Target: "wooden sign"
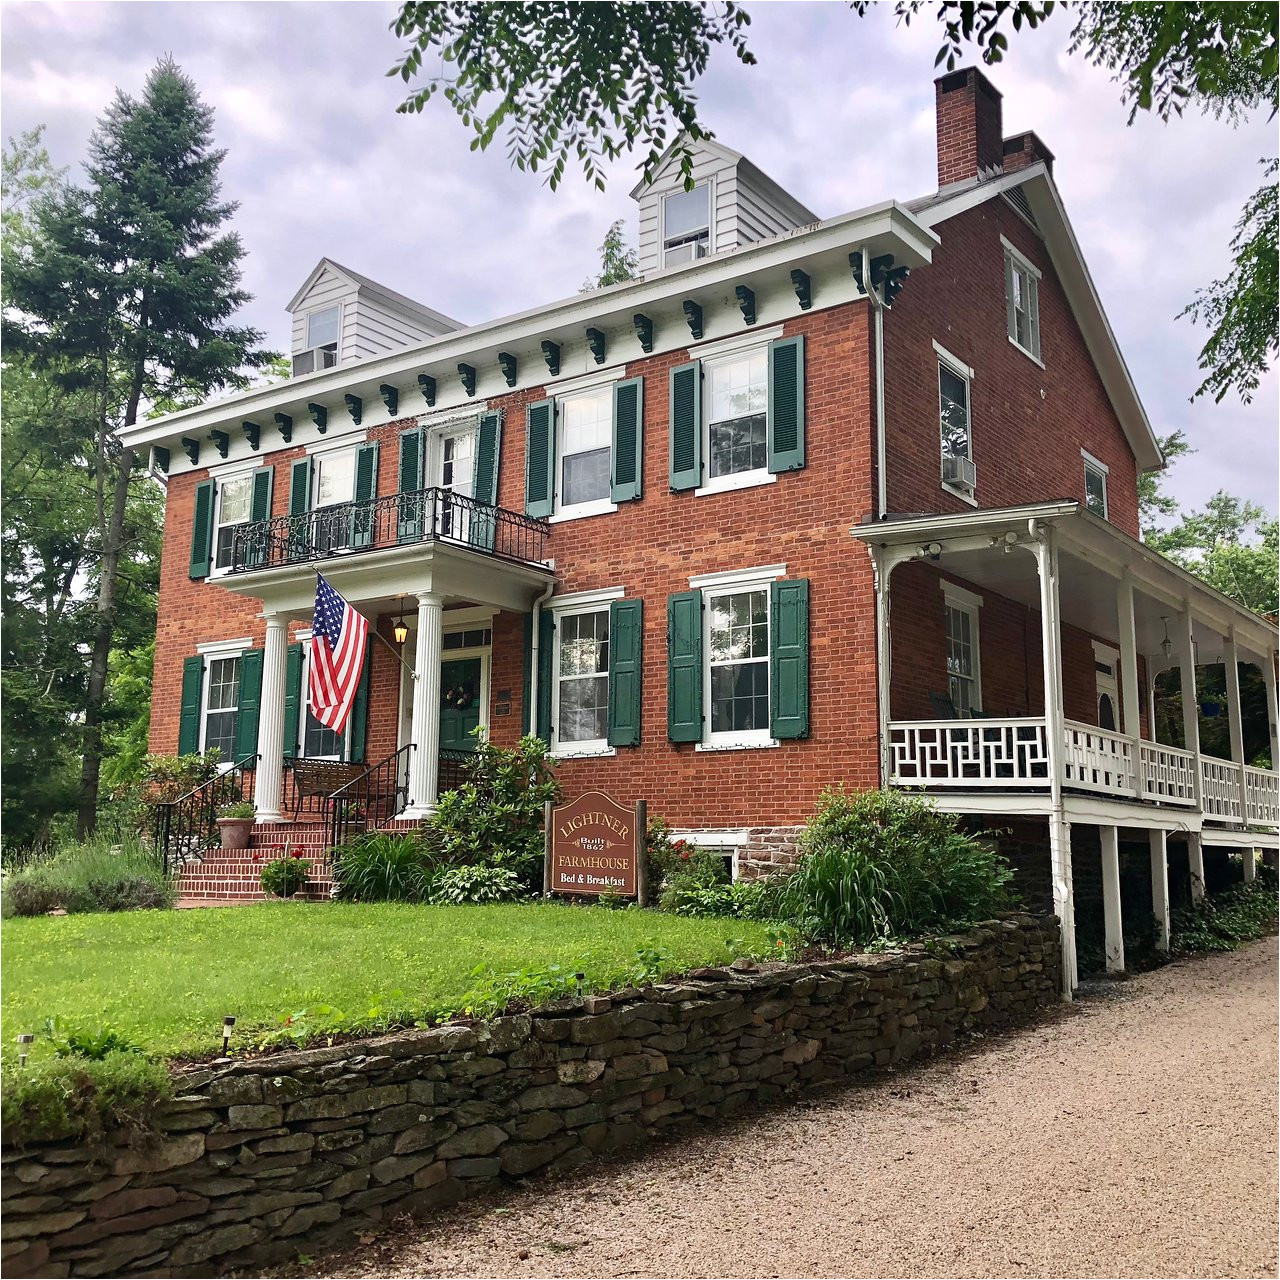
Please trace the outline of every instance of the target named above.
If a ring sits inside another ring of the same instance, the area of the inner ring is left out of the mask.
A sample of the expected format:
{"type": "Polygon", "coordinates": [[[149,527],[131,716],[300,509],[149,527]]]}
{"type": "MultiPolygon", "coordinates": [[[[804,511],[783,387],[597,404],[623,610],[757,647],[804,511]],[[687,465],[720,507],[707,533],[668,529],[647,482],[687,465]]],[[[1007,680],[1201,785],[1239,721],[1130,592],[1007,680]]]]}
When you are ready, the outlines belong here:
{"type": "Polygon", "coordinates": [[[601,792],[591,790],[565,806],[557,808],[548,803],[545,809],[546,851],[544,869],[544,892],[586,895],[609,894],[644,899],[643,836],[645,829],[645,801],[638,802],[634,810],[626,809],[601,792]]]}

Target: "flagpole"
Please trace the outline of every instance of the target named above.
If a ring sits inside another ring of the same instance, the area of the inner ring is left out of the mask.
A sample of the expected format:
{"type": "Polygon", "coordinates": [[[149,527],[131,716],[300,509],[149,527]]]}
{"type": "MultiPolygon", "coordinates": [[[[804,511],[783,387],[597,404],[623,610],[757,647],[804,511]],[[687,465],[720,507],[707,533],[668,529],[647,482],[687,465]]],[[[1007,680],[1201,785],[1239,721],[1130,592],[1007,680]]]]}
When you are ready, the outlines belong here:
{"type": "MultiPolygon", "coordinates": [[[[369,632],[375,639],[380,640],[395,657],[405,671],[409,673],[412,678],[417,679],[417,672],[404,659],[399,649],[379,633],[375,619],[370,620],[369,632]]],[[[318,584],[323,576],[318,569],[315,570],[318,584]]]]}

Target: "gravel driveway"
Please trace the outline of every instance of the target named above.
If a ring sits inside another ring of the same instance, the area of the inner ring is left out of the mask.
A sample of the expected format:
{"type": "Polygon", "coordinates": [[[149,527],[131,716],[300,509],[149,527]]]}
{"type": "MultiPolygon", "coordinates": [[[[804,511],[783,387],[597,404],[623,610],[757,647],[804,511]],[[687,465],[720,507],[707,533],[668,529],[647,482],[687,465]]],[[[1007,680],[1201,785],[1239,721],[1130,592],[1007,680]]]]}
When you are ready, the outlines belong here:
{"type": "Polygon", "coordinates": [[[424,1226],[401,1221],[357,1250],[316,1260],[306,1274],[405,1277],[546,1277],[1275,1276],[1277,1268],[1277,942],[1273,937],[1234,954],[1184,962],[1128,982],[1098,987],[1045,1024],[897,1074],[883,1075],[746,1121],[669,1140],[646,1154],[561,1180],[533,1183],[506,1198],[469,1205],[424,1226]]]}

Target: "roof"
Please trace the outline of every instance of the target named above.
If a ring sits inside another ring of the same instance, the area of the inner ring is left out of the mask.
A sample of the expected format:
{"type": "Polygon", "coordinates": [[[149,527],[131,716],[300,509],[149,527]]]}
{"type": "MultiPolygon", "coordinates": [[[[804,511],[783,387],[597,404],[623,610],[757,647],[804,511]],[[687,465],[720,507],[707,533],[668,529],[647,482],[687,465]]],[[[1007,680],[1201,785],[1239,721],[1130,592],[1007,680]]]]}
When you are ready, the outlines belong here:
{"type": "Polygon", "coordinates": [[[323,257],[318,263],[286,306],[286,311],[292,313],[320,276],[327,270],[345,279],[359,291],[375,295],[401,309],[420,316],[436,328],[455,330],[463,327],[461,323],[327,257],[323,257]]]}

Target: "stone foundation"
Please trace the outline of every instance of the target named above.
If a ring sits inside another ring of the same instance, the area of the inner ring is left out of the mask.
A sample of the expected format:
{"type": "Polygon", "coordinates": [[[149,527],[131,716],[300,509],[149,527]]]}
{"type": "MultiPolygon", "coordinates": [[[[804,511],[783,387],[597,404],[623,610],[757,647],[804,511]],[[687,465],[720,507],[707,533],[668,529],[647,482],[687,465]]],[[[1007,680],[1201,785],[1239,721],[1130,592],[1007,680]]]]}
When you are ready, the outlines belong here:
{"type": "Polygon", "coordinates": [[[327,1048],[216,1064],[177,1075],[176,1096],[161,1118],[162,1137],[149,1144],[50,1144],[3,1152],[3,1271],[6,1276],[208,1275],[268,1265],[350,1236],[391,1213],[423,1212],[541,1169],[566,1170],[694,1119],[710,1120],[767,1106],[796,1091],[907,1060],[945,1045],[961,1033],[1026,1020],[1059,999],[1060,950],[1057,919],[1015,915],[907,952],[761,970],[708,970],[659,986],[576,1000],[474,1026],[450,1025],[327,1048]]]}

